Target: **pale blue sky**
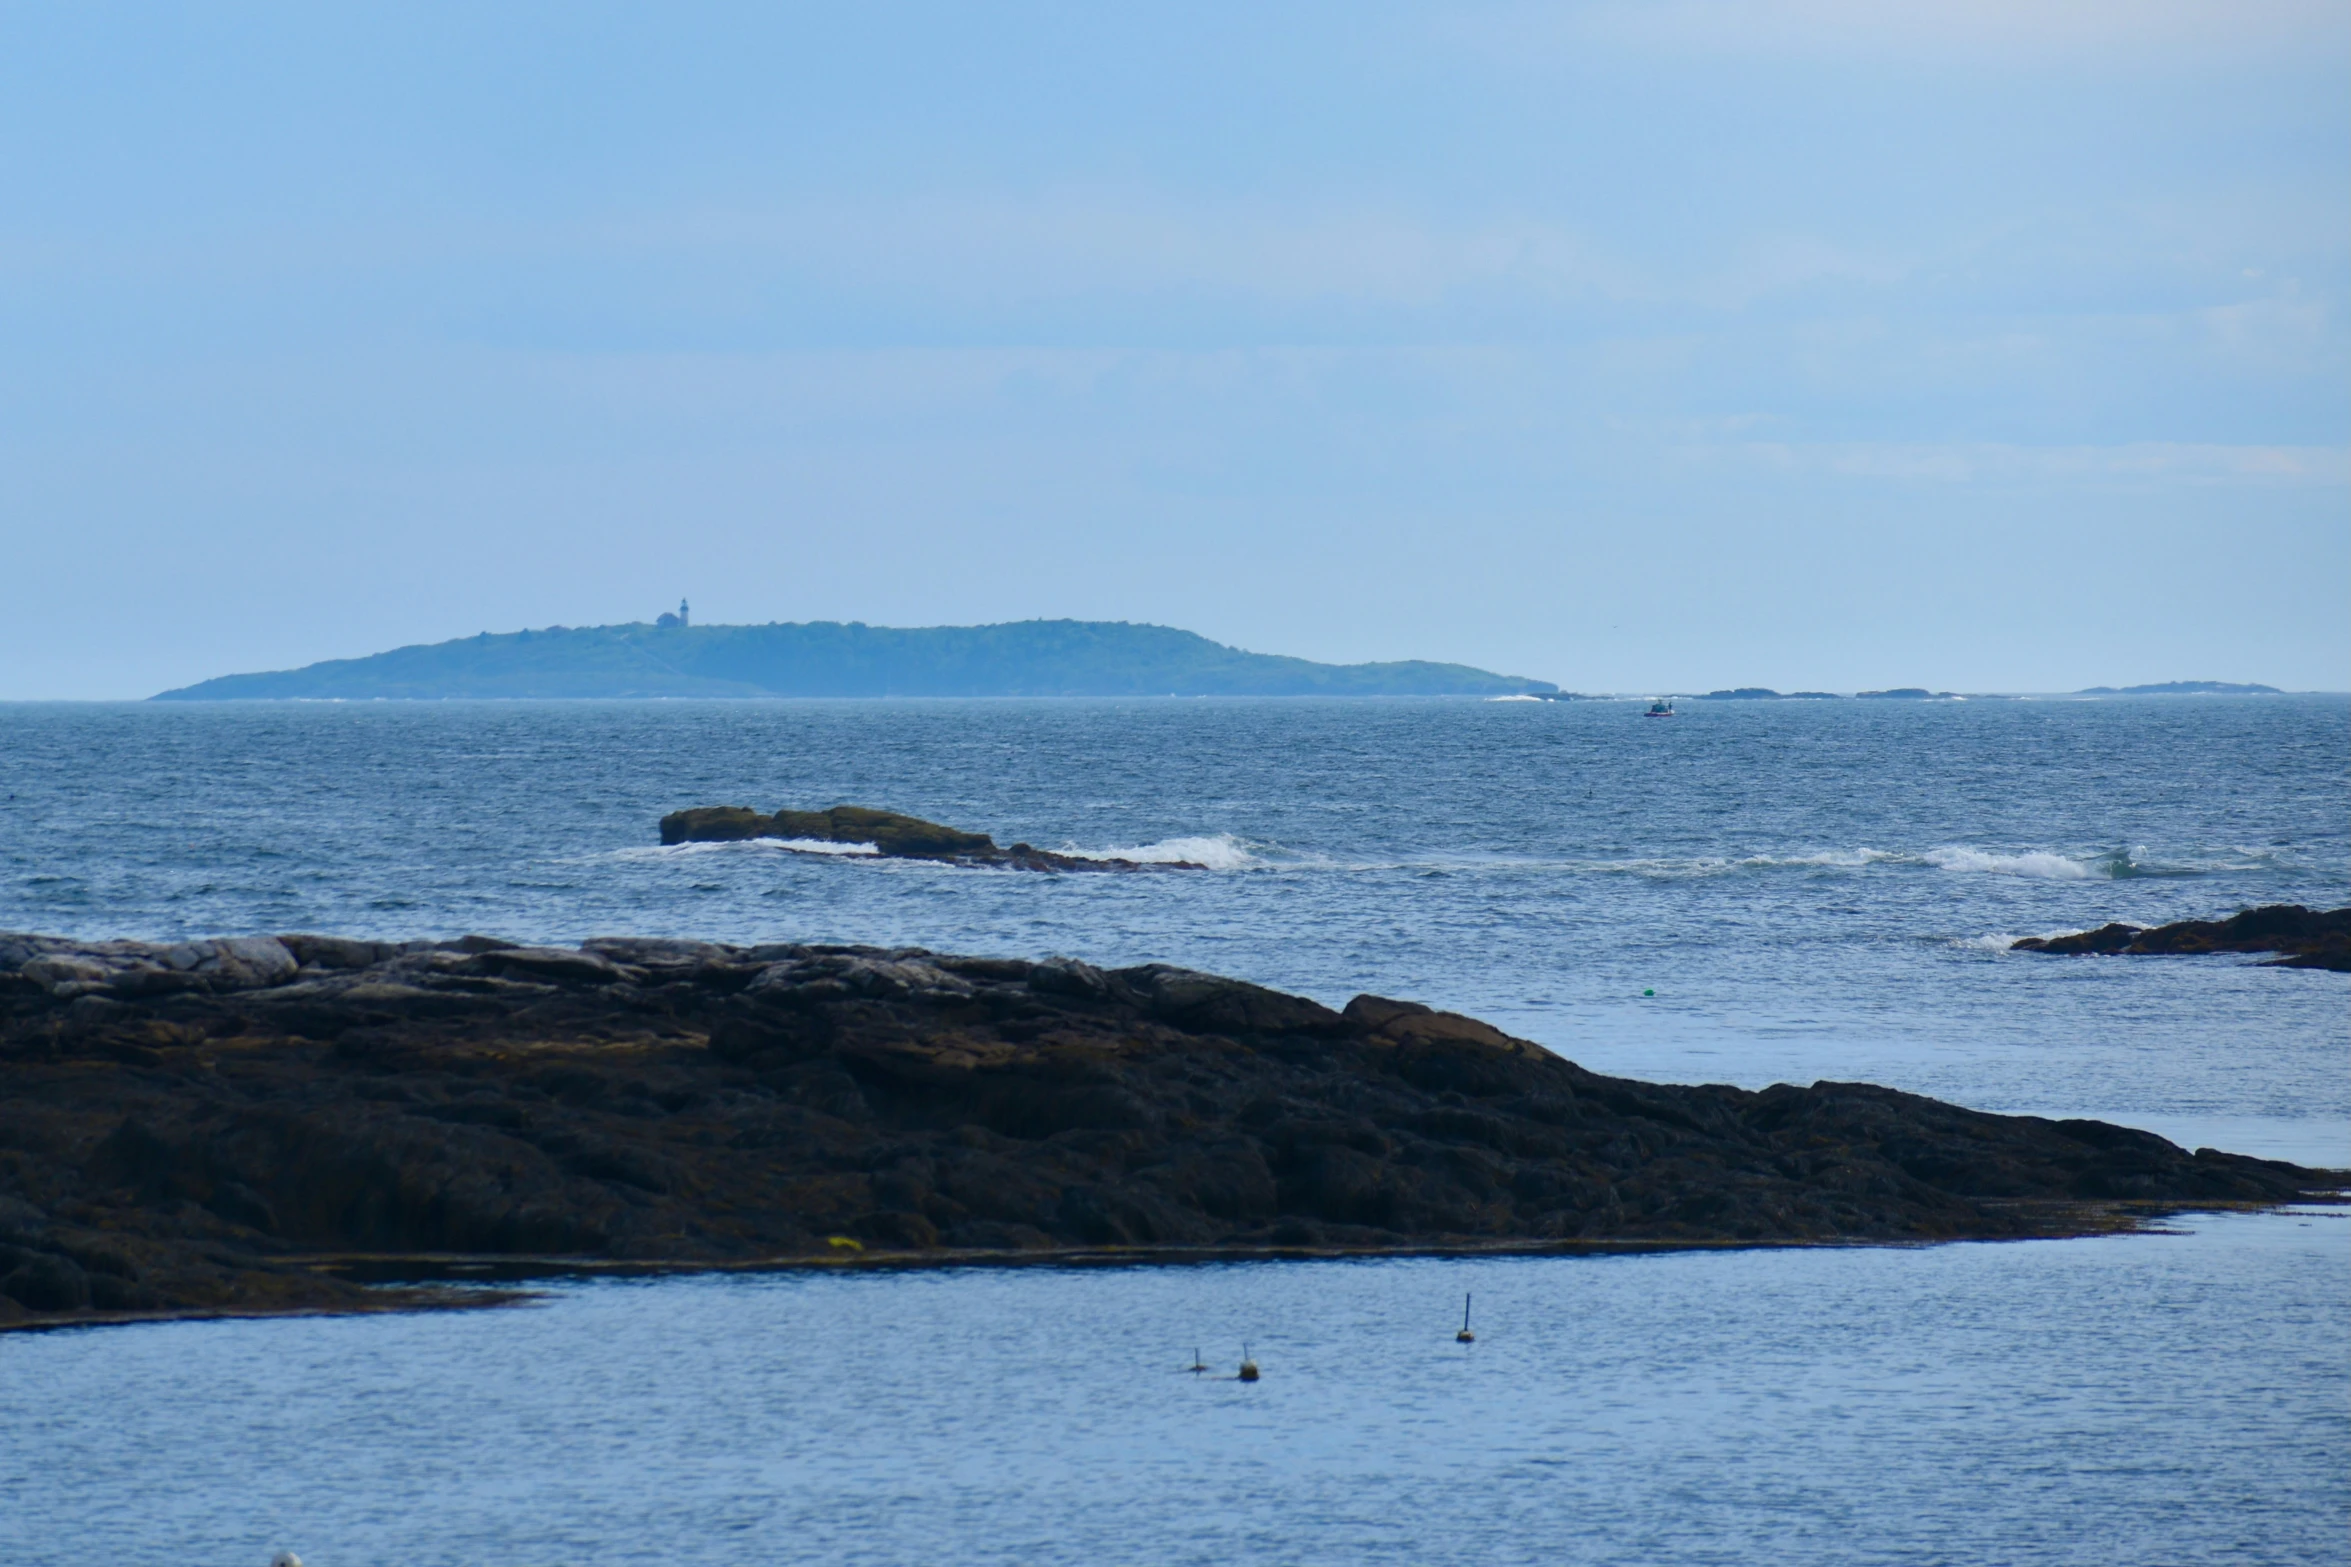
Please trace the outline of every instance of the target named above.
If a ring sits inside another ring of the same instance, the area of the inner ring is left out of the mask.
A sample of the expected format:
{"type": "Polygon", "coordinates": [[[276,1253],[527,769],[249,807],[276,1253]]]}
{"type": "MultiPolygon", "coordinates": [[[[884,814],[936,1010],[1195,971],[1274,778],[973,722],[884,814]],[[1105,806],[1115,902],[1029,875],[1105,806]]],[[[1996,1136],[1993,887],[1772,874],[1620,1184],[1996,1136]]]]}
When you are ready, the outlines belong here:
{"type": "Polygon", "coordinates": [[[113,696],[489,629],[647,618],[686,594],[700,619],[967,623],[1039,616],[1157,620],[1262,650],[1332,659],[1453,658],[1588,689],[1886,686],[2045,690],[2187,677],[2351,686],[2351,5],[2285,3],[1876,4],[1847,0],[1428,6],[1349,5],[222,7],[0,7],[0,697],[113,696]]]}

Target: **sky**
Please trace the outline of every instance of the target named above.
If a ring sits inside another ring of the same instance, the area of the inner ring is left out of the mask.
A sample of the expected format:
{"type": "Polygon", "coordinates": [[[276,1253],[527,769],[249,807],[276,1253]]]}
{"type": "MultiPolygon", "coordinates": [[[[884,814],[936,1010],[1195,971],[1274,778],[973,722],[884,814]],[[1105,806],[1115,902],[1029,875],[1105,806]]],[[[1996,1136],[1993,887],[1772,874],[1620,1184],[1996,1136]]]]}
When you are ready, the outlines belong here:
{"type": "Polygon", "coordinates": [[[1590,690],[1888,687],[2039,691],[2200,677],[2351,689],[2351,5],[2286,1],[1643,0],[1643,4],[725,5],[26,5],[0,4],[0,699],[137,697],[200,679],[502,629],[644,620],[688,597],[697,621],[964,624],[1042,617],[1158,621],[1255,650],[1331,660],[1450,659],[1590,690]]]}

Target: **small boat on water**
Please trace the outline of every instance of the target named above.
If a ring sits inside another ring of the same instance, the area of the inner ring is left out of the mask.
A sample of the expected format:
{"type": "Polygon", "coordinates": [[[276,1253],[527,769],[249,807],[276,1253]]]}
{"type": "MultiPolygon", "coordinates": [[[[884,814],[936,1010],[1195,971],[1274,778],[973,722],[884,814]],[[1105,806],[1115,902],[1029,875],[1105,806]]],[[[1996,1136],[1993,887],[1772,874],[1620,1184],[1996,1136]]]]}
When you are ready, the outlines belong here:
{"type": "Polygon", "coordinates": [[[1674,706],[1669,699],[1659,699],[1652,702],[1643,716],[1650,718],[1661,718],[1675,716],[1674,706]]]}

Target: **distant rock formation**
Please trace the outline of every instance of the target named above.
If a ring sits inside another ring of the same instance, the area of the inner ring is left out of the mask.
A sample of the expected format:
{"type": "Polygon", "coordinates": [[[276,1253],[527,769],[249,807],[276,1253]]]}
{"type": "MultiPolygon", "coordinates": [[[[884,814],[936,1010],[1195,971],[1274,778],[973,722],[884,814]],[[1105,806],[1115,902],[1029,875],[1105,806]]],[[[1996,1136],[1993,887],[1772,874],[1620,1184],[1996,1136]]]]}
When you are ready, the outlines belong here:
{"type": "Polygon", "coordinates": [[[2351,908],[2320,912],[2300,905],[2276,905],[2251,909],[2221,921],[2182,921],[2151,928],[2115,922],[2094,930],[2051,938],[2027,938],[2013,943],[2011,950],[2067,955],[2182,955],[2271,952],[2285,954],[2265,966],[2321,969],[2351,973],[2351,908]]]}
{"type": "Polygon", "coordinates": [[[1856,697],[1862,699],[1927,700],[1951,700],[1955,694],[1950,692],[1936,692],[1921,688],[1894,688],[1890,689],[1857,692],[1856,697]]]}
{"type": "Polygon", "coordinates": [[[2103,1232],[2181,1208],[2321,1200],[2338,1178],[2095,1121],[1987,1114],[1876,1086],[1830,1082],[1752,1090],[1607,1078],[1472,1018],[1366,994],[1340,1010],[1229,978],[1158,964],[1106,971],[1077,960],[947,956],[919,949],[613,938],[554,948],[484,938],[400,944],[305,934],[167,945],[0,934],[0,1327],[151,1316],[413,1306],[437,1297],[360,1289],[365,1278],[524,1276],[535,1270],[975,1260],[1074,1253],[1125,1261],[1317,1253],[2013,1238],[2103,1232]]]}
{"type": "Polygon", "coordinates": [[[2282,694],[2279,689],[2268,685],[2211,681],[2175,681],[2118,688],[2105,686],[2086,688],[2074,694],[2097,695],[2282,694]]]}
{"type": "Polygon", "coordinates": [[[1197,870],[1206,868],[1191,861],[1143,861],[1053,853],[1020,842],[1002,849],[986,834],[968,832],[899,813],[852,805],[838,805],[826,811],[779,810],[768,816],[744,806],[694,807],[662,817],[659,834],[664,845],[766,839],[872,847],[877,856],[931,860],[954,864],[1048,871],[1122,871],[1197,870]]]}
{"type": "Polygon", "coordinates": [[[1780,692],[1770,688],[1743,687],[1710,691],[1698,699],[1719,701],[1732,700],[1842,700],[1837,693],[1814,691],[1780,692]]]}

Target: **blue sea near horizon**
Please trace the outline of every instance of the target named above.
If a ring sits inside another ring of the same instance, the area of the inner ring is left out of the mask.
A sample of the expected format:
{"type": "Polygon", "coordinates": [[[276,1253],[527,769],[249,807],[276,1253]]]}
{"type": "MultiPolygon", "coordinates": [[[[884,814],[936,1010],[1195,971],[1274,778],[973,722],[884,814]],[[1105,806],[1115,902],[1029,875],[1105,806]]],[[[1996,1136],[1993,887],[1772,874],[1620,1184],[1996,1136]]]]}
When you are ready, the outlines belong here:
{"type": "MultiPolygon", "coordinates": [[[[2014,936],[2351,899],[2351,699],[2221,697],[1949,703],[1689,703],[1668,723],[1621,703],[1282,700],[0,705],[0,928],[147,938],[296,930],[566,941],[604,933],[843,941],[1205,967],[1338,1003],[1366,989],[1475,1013],[1599,1070],[1679,1082],[1874,1081],[1996,1111],[2100,1117],[2250,1153],[2351,1165],[2351,979],[2241,959],[2062,959],[2006,952],[2014,936]],[[767,844],[659,847],[658,817],[685,804],[820,805],[881,804],[1050,848],[1203,861],[1206,872],[1059,877],[798,854],[767,844]]],[[[2342,1562],[2351,1486],[2351,1219],[2325,1212],[2187,1216],[2156,1235],[2005,1245],[1113,1270],[1029,1269],[561,1283],[520,1311],[0,1335],[0,1560],[260,1563],[285,1546],[316,1567],[414,1563],[840,1561],[2342,1562]],[[1181,1376],[1196,1344],[1224,1370],[1246,1339],[1269,1370],[1257,1388],[1181,1376]],[[1464,1357],[1449,1340],[1462,1292],[1476,1293],[1481,1337],[1464,1357]]]]}

